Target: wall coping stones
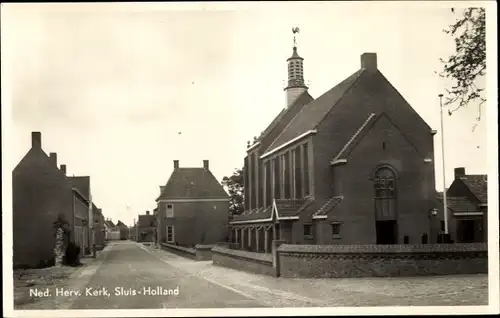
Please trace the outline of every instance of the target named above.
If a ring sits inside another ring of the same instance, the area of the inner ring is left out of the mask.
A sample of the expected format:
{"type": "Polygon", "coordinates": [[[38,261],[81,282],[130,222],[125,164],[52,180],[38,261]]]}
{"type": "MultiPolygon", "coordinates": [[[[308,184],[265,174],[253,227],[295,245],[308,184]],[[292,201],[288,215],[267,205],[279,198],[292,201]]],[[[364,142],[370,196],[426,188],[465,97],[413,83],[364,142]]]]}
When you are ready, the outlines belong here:
{"type": "Polygon", "coordinates": [[[477,253],[487,252],[487,243],[455,243],[453,244],[411,244],[389,245],[299,245],[283,244],[278,248],[278,252],[283,253],[329,254],[398,254],[407,253],[411,254],[416,253],[450,253],[473,252],[479,252],[477,253]]]}
{"type": "Polygon", "coordinates": [[[161,245],[167,248],[169,248],[187,253],[189,254],[196,255],[196,250],[192,248],[188,248],[176,245],[165,243],[161,243],[161,245]]]}
{"type": "Polygon", "coordinates": [[[213,245],[207,245],[197,244],[194,249],[197,250],[210,250],[215,246],[213,245]]]}
{"type": "Polygon", "coordinates": [[[272,259],[272,255],[270,254],[257,253],[253,252],[238,250],[236,250],[225,248],[221,246],[215,246],[212,248],[212,252],[214,252],[231,256],[257,261],[267,263],[269,263],[269,265],[272,265],[273,260],[272,259]]]}

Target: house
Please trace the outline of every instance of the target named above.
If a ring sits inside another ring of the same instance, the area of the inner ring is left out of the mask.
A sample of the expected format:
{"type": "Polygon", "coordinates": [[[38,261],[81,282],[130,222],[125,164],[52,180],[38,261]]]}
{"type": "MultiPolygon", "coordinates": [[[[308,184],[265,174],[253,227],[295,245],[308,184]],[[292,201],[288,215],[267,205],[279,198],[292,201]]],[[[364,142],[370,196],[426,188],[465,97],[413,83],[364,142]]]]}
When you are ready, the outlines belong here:
{"type": "Polygon", "coordinates": [[[125,225],[122,221],[118,220],[116,227],[118,228],[120,234],[119,235],[119,239],[122,240],[127,240],[129,237],[129,230],[128,226],[125,225]]]}
{"type": "Polygon", "coordinates": [[[62,171],[57,167],[57,153],[50,153],[49,157],[42,148],[41,132],[31,132],[31,148],[12,171],[13,189],[13,263],[14,267],[32,267],[49,265],[54,260],[55,234],[54,223],[60,215],[66,221],[70,240],[74,234],[74,225],[72,199],[72,188],[62,171]]]}
{"type": "Polygon", "coordinates": [[[107,241],[112,240],[119,240],[120,238],[120,231],[117,227],[112,221],[111,219],[107,219],[104,221],[105,233],[106,231],[105,238],[107,241]]]}
{"type": "MultiPolygon", "coordinates": [[[[448,213],[448,229],[452,240],[459,243],[487,242],[487,175],[469,175],[465,173],[465,167],[454,168],[454,180],[446,192],[448,213]]],[[[439,228],[438,233],[442,233],[445,227],[443,214],[438,212],[439,228]]],[[[443,194],[438,195],[438,204],[435,209],[438,211],[443,211],[443,194]]]]}
{"type": "Polygon", "coordinates": [[[93,205],[94,220],[95,242],[96,248],[97,250],[101,250],[104,248],[105,244],[105,235],[104,218],[101,208],[97,208],[97,206],[93,205]]]}
{"type": "Polygon", "coordinates": [[[278,239],[290,244],[388,244],[421,243],[429,234],[431,222],[430,214],[436,195],[434,176],[434,145],[433,137],[435,133],[380,71],[375,53],[362,53],[360,69],[316,99],[311,98],[304,81],[303,59],[294,46],[292,55],[288,60],[288,82],[285,107],[255,141],[247,146],[247,154],[244,160],[245,210],[241,215],[236,215],[231,222],[231,239],[245,249],[267,252],[271,251],[271,240],[278,239]]]}
{"type": "Polygon", "coordinates": [[[156,242],[156,216],[151,214],[150,215],[150,211],[146,211],[146,213],[138,216],[138,223],[136,224],[137,228],[136,230],[138,234],[137,237],[137,242],[156,242]]]}
{"type": "Polygon", "coordinates": [[[179,160],[174,160],[174,169],[165,186],[160,186],[160,196],[156,199],[157,205],[157,214],[158,222],[157,229],[160,241],[185,246],[192,246],[198,244],[213,244],[226,239],[227,231],[229,204],[229,196],[214,176],[210,170],[208,160],[203,160],[203,167],[179,167],[179,160]]]}
{"type": "MultiPolygon", "coordinates": [[[[68,176],[67,179],[72,186],[74,195],[75,223],[75,242],[81,247],[81,251],[86,254],[92,253],[92,245],[95,245],[98,250],[104,247],[104,241],[103,232],[104,226],[103,222],[102,211],[96,206],[91,197],[90,184],[90,176],[68,176]],[[92,213],[92,220],[89,220],[90,213],[92,213]],[[89,223],[93,221],[93,225],[89,223]]],[[[64,171],[66,174],[66,166],[64,166],[64,171]]]]}

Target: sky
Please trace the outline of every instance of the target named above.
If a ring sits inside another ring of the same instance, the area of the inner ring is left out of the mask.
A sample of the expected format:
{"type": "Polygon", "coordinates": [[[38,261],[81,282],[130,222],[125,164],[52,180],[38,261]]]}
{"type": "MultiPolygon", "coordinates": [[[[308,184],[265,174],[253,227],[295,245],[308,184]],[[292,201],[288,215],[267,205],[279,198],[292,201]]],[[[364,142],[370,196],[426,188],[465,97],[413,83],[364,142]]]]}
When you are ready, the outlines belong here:
{"type": "MultiPolygon", "coordinates": [[[[160,185],[166,183],[173,169],[173,160],[180,160],[180,167],[202,167],[205,159],[210,161],[210,169],[219,181],[242,166],[247,141],[260,134],[285,105],[284,83],[287,77],[286,59],[292,54],[292,26],[301,28],[297,39],[299,53],[304,59],[304,76],[312,96],[316,98],[360,68],[360,55],[365,52],[377,52],[379,69],[428,124],[439,133],[435,137],[436,189],[442,190],[440,107],[438,95],[450,84],[435,74],[442,66],[438,58],[450,55],[454,49],[453,39],[441,31],[455,20],[450,3],[426,3],[331,2],[325,3],[212,4],[208,3],[158,4],[109,3],[101,4],[20,4],[2,5],[2,48],[10,58],[1,62],[9,71],[9,103],[2,103],[2,109],[10,106],[9,163],[11,171],[31,146],[31,131],[42,132],[42,146],[46,153],[58,152],[58,164],[67,164],[67,175],[90,175],[92,198],[107,218],[131,225],[138,215],[154,208],[160,185]]],[[[473,105],[444,117],[447,185],[452,182],[454,167],[465,167],[468,174],[486,174],[488,169],[486,102],[483,106],[483,118],[476,126],[477,108],[473,105]]]]}

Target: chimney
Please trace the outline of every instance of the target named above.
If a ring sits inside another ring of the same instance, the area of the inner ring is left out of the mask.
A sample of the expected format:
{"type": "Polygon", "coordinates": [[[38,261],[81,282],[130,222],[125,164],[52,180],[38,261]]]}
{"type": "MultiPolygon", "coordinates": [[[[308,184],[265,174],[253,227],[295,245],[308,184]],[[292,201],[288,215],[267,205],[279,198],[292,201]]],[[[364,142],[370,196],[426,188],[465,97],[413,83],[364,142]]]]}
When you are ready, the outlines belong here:
{"type": "Polygon", "coordinates": [[[174,160],[174,169],[180,168],[179,167],[179,160],[174,160]]]}
{"type": "Polygon", "coordinates": [[[209,160],[203,160],[203,167],[208,170],[209,170],[209,160]]]}
{"type": "Polygon", "coordinates": [[[165,186],[160,186],[160,194],[164,192],[165,188],[165,186]]]}
{"type": "Polygon", "coordinates": [[[460,179],[461,177],[465,177],[465,169],[464,167],[454,168],[455,179],[460,179]]]}
{"type": "Polygon", "coordinates": [[[146,210],[146,215],[149,215],[150,213],[149,209],[147,212],[146,210]]]}
{"type": "Polygon", "coordinates": [[[41,132],[32,132],[32,148],[41,148],[41,132]]]}
{"type": "Polygon", "coordinates": [[[361,55],[361,68],[371,71],[376,71],[377,69],[377,57],[376,53],[365,53],[361,55]]]}
{"type": "Polygon", "coordinates": [[[51,153],[49,154],[50,158],[50,159],[55,167],[57,167],[57,153],[51,153]]]}
{"type": "Polygon", "coordinates": [[[62,164],[61,166],[60,164],[60,169],[66,176],[66,165],[62,164]]]}

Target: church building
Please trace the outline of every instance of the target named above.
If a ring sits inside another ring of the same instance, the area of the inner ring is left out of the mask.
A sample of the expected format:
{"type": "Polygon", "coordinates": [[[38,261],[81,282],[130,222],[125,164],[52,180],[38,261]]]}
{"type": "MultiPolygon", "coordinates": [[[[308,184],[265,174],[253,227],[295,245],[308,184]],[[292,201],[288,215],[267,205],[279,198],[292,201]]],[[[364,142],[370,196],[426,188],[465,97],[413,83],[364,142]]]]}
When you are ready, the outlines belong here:
{"type": "Polygon", "coordinates": [[[433,137],[435,133],[380,71],[375,53],[362,53],[359,69],[340,83],[315,99],[308,92],[304,79],[304,61],[294,44],[292,55],[288,60],[288,85],[286,89],[286,106],[255,141],[247,146],[247,154],[244,160],[245,210],[231,221],[231,239],[245,249],[270,253],[272,240],[282,240],[289,244],[390,244],[419,243],[435,239],[429,235],[432,220],[431,214],[436,196],[434,170],[434,145],[433,137]]]}

